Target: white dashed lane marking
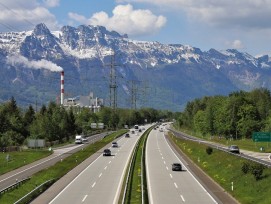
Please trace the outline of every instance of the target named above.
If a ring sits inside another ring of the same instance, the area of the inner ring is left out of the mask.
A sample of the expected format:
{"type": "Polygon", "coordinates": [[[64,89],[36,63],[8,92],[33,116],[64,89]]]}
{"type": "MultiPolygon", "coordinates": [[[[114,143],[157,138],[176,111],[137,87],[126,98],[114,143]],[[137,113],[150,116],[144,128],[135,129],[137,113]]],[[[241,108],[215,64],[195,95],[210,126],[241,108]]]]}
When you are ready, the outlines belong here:
{"type": "Polygon", "coordinates": [[[178,188],[177,184],[174,182],[175,187],[178,188]]]}
{"type": "Polygon", "coordinates": [[[86,199],[88,195],[85,195],[83,199],[82,200],[83,203],[86,199]]]}

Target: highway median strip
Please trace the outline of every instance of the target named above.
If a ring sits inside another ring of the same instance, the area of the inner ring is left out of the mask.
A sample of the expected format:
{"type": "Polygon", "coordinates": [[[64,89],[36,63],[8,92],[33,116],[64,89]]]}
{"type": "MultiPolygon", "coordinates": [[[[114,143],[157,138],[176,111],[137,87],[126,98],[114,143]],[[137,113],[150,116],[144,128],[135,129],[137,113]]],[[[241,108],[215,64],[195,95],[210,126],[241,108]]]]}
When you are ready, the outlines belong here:
{"type": "Polygon", "coordinates": [[[148,135],[152,128],[147,129],[138,141],[134,149],[134,151],[130,162],[130,166],[128,170],[127,169],[125,184],[124,182],[122,193],[123,191],[122,197],[123,198],[119,200],[119,203],[125,204],[134,203],[148,203],[147,180],[146,182],[145,160],[145,146],[148,135]]]}

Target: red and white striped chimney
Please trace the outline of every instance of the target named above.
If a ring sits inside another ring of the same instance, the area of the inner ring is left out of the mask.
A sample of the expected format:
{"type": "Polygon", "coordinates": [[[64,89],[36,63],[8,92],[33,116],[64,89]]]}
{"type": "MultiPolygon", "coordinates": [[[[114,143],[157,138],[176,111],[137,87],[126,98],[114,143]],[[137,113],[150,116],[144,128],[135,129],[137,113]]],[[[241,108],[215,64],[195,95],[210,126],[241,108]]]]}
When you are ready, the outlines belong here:
{"type": "Polygon", "coordinates": [[[61,71],[61,105],[65,104],[64,103],[64,71],[61,71]]]}

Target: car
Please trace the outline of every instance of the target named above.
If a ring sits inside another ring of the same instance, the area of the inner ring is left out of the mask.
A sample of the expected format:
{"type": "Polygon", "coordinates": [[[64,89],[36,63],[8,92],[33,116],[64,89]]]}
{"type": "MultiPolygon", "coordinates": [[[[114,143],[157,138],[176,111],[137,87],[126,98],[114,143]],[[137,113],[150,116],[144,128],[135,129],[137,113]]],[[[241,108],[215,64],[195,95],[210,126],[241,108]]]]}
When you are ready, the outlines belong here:
{"type": "Polygon", "coordinates": [[[133,134],[135,134],[135,131],[133,130],[130,132],[133,134]]]}
{"type": "Polygon", "coordinates": [[[87,143],[88,142],[88,138],[84,137],[83,136],[82,141],[83,143],[87,143]]]}
{"type": "Polygon", "coordinates": [[[228,152],[235,153],[239,154],[240,152],[239,147],[236,145],[230,145],[228,149],[230,151],[228,152]]]}
{"type": "Polygon", "coordinates": [[[103,156],[111,156],[111,150],[109,149],[104,149],[103,156]]]}
{"type": "Polygon", "coordinates": [[[131,137],[130,136],[129,133],[126,133],[125,136],[127,138],[131,137]]]}
{"type": "Polygon", "coordinates": [[[112,142],[112,147],[118,147],[118,143],[116,142],[112,142]]]}
{"type": "Polygon", "coordinates": [[[182,171],[182,165],[179,163],[173,163],[172,166],[172,171],[182,171]]]}
{"type": "Polygon", "coordinates": [[[137,131],[142,132],[142,130],[140,129],[137,131]]]}

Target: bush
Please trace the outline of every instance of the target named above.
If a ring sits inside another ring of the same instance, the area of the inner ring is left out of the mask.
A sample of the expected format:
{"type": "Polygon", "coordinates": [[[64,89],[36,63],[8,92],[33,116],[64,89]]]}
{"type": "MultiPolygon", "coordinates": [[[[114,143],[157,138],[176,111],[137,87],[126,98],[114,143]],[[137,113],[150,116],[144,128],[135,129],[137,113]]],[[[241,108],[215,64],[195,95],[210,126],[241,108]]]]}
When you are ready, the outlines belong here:
{"type": "Polygon", "coordinates": [[[213,151],[212,147],[208,146],[206,149],[206,153],[209,155],[211,155],[213,151]]]}
{"type": "Polygon", "coordinates": [[[263,172],[263,171],[265,167],[266,166],[264,166],[261,164],[256,164],[252,166],[251,167],[251,172],[254,176],[254,177],[256,180],[257,181],[261,179],[263,172]]]}
{"type": "Polygon", "coordinates": [[[242,172],[245,174],[247,174],[250,170],[250,164],[248,162],[244,162],[241,168],[242,172]]]}

